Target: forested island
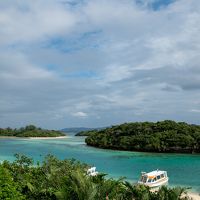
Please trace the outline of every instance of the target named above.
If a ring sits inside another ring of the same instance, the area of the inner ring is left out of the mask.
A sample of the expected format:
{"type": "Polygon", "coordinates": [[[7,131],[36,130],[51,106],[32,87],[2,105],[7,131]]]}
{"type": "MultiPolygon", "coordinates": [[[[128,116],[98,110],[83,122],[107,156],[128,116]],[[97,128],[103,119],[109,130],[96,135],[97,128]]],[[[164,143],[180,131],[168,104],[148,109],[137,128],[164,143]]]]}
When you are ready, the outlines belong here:
{"type": "Polygon", "coordinates": [[[186,190],[183,188],[178,187],[174,188],[162,187],[156,192],[152,192],[149,188],[142,185],[134,185],[122,179],[115,180],[110,178],[105,178],[105,174],[100,173],[96,176],[89,176],[86,172],[89,166],[73,159],[69,160],[60,160],[51,155],[46,156],[43,162],[36,165],[34,165],[33,159],[25,156],[26,155],[15,154],[16,160],[12,162],[4,161],[0,164],[0,199],[3,200],[105,200],[103,199],[112,200],[161,200],[165,199],[172,200],[189,200],[188,194],[184,194],[186,190]]]}
{"type": "Polygon", "coordinates": [[[88,136],[92,134],[94,132],[106,129],[107,128],[109,127],[101,127],[99,128],[86,128],[89,130],[83,130],[79,131],[74,135],[77,136],[88,136]]]}
{"type": "Polygon", "coordinates": [[[75,136],[89,136],[96,133],[97,132],[99,131],[95,129],[92,130],[86,131],[82,131],[78,132],[75,136]]]}
{"type": "Polygon", "coordinates": [[[125,123],[120,125],[112,126],[111,128],[107,128],[103,130],[97,131],[92,131],[79,134],[81,135],[85,135],[89,136],[85,139],[86,144],[92,146],[101,148],[112,149],[133,151],[150,152],[165,152],[188,153],[200,153],[200,126],[188,124],[184,122],[177,122],[169,120],[161,121],[155,123],[151,122],[145,122],[125,123]]]}
{"type": "Polygon", "coordinates": [[[51,130],[47,130],[39,128],[33,125],[28,125],[28,126],[17,129],[5,128],[6,129],[0,128],[0,138],[1,136],[20,137],[54,137],[65,136],[65,134],[59,131],[51,130]]]}

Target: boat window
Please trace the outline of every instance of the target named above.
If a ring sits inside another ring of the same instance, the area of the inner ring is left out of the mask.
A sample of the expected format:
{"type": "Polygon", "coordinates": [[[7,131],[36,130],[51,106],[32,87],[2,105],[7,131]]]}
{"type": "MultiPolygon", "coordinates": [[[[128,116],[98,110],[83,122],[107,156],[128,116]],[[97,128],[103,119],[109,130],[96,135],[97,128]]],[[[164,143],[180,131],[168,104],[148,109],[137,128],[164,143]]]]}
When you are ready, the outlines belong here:
{"type": "Polygon", "coordinates": [[[157,176],[158,181],[161,177],[160,174],[159,176],[157,176]]]}
{"type": "Polygon", "coordinates": [[[154,178],[153,181],[154,183],[156,180],[156,178],[154,178]]]}
{"type": "Polygon", "coordinates": [[[142,176],[140,180],[141,182],[145,183],[147,181],[147,177],[146,176],[142,176]]]}
{"type": "Polygon", "coordinates": [[[149,184],[151,181],[152,183],[152,179],[148,179],[149,184]]]}
{"type": "Polygon", "coordinates": [[[161,174],[161,178],[165,177],[164,176],[164,174],[161,174]]]}

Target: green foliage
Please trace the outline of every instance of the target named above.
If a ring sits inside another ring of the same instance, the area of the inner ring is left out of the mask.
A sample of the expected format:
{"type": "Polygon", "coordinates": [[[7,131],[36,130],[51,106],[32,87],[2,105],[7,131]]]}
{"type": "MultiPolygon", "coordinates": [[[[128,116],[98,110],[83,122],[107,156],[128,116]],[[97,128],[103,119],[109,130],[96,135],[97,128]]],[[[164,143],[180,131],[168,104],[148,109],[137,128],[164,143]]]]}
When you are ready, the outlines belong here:
{"type": "Polygon", "coordinates": [[[9,128],[4,129],[0,128],[0,136],[7,136],[24,137],[51,137],[64,136],[65,134],[59,131],[49,130],[45,130],[37,127],[33,125],[28,125],[28,126],[17,129],[13,129],[9,128]]]}
{"type": "Polygon", "coordinates": [[[46,156],[46,157],[42,163],[35,166],[33,164],[33,160],[23,155],[16,154],[16,160],[13,162],[4,161],[0,166],[0,199],[5,200],[48,200],[100,200],[104,199],[115,200],[180,200],[184,199],[187,200],[190,199],[185,195],[182,197],[185,192],[185,189],[179,187],[170,189],[171,188],[163,187],[156,192],[151,192],[149,188],[142,185],[133,185],[128,182],[124,182],[124,179],[114,180],[105,178],[106,174],[98,174],[97,176],[93,177],[86,175],[86,171],[89,166],[88,166],[73,159],[71,160],[59,160],[55,157],[51,155],[46,156]]]}
{"type": "Polygon", "coordinates": [[[97,130],[90,130],[88,131],[83,131],[79,132],[74,136],[89,136],[96,133],[96,131],[99,131],[97,130]]]}
{"type": "Polygon", "coordinates": [[[94,200],[97,193],[97,185],[91,181],[91,177],[90,177],[83,173],[79,170],[76,170],[71,172],[68,177],[67,176],[63,182],[64,187],[60,188],[62,189],[56,193],[57,198],[61,200],[67,199],[72,200],[94,200]]]}
{"type": "Polygon", "coordinates": [[[141,200],[147,200],[152,199],[152,193],[149,189],[149,188],[142,185],[138,185],[134,186],[129,183],[130,182],[125,182],[125,184],[124,184],[126,187],[126,195],[124,195],[130,199],[141,200]]]}
{"type": "Polygon", "coordinates": [[[1,166],[0,167],[0,199],[3,200],[21,200],[25,199],[25,197],[24,195],[20,193],[18,185],[18,183],[15,183],[11,175],[7,169],[1,166]]]}
{"type": "Polygon", "coordinates": [[[152,198],[152,199],[157,200],[185,200],[189,199],[189,198],[186,193],[184,188],[180,188],[180,187],[173,188],[171,189],[164,186],[160,188],[159,191],[156,192],[151,194],[152,198]],[[184,194],[186,195],[183,195],[184,194]]]}
{"type": "Polygon", "coordinates": [[[177,123],[169,120],[159,122],[155,123],[151,122],[145,122],[127,123],[102,130],[98,131],[93,131],[84,134],[88,136],[85,141],[89,145],[101,148],[116,149],[134,151],[160,152],[167,152],[200,153],[200,126],[194,125],[190,125],[186,123],[182,122],[177,123]]]}

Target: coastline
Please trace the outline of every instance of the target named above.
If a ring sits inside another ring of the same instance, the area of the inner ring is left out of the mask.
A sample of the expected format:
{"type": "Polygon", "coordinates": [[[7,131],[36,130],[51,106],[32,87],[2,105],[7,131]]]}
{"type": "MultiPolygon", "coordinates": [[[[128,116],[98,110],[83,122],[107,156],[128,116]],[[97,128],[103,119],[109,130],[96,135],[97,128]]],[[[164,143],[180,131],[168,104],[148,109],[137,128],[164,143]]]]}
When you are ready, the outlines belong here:
{"type": "Polygon", "coordinates": [[[193,192],[188,192],[187,195],[191,198],[193,199],[191,200],[200,200],[200,194],[196,192],[197,193],[193,192]]]}
{"type": "Polygon", "coordinates": [[[68,137],[67,134],[66,136],[62,136],[52,137],[23,137],[9,136],[0,136],[0,139],[25,139],[38,140],[43,139],[41,140],[50,139],[63,139],[68,137]]]}
{"type": "MultiPolygon", "coordinates": [[[[200,200],[200,193],[196,191],[186,190],[186,194],[182,194],[182,197],[189,197],[190,199],[191,200],[200,200]]],[[[159,190],[157,189],[153,188],[155,189],[151,189],[151,192],[156,192],[159,190]]]]}
{"type": "Polygon", "coordinates": [[[58,136],[56,137],[26,137],[28,138],[24,137],[22,138],[25,139],[29,139],[34,140],[38,140],[43,139],[41,140],[50,139],[64,139],[69,137],[67,136],[58,136]]]}
{"type": "Polygon", "coordinates": [[[12,136],[0,136],[0,139],[5,139],[10,138],[13,139],[18,138],[20,137],[12,136]]]}
{"type": "MultiPolygon", "coordinates": [[[[185,197],[189,197],[190,199],[191,200],[200,200],[200,193],[199,193],[195,191],[190,191],[186,190],[186,194],[182,194],[183,199],[185,197]]],[[[151,192],[156,192],[159,190],[157,189],[151,189],[151,192]]]]}

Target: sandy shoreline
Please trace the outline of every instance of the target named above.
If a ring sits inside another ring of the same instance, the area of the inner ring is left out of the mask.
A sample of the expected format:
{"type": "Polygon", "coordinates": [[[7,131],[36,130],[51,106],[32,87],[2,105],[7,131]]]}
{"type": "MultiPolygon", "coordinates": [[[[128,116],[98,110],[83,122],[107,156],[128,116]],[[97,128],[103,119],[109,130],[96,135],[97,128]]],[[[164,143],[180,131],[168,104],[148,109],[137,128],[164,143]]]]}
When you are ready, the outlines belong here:
{"type": "Polygon", "coordinates": [[[18,138],[20,137],[10,136],[0,136],[0,139],[4,139],[5,137],[5,139],[9,138],[13,139],[18,138]]]}
{"type": "MultiPolygon", "coordinates": [[[[186,195],[184,194],[181,196],[184,197],[186,196],[190,198],[190,200],[200,200],[200,193],[194,191],[190,191],[186,190],[187,194],[186,195]]],[[[151,192],[155,192],[159,189],[158,188],[156,189],[151,189],[151,192]]]]}
{"type": "Polygon", "coordinates": [[[68,137],[69,136],[64,136],[50,137],[22,137],[8,136],[0,136],[0,140],[1,138],[4,139],[10,139],[8,138],[13,139],[32,139],[30,140],[34,139],[32,140],[38,140],[43,139],[41,140],[50,139],[63,139],[68,137]]]}
{"type": "Polygon", "coordinates": [[[25,139],[35,139],[33,140],[37,139],[35,140],[39,139],[37,140],[43,139],[41,140],[50,139],[63,139],[69,137],[67,136],[59,136],[55,137],[32,137],[22,138],[25,139]]]}
{"type": "Polygon", "coordinates": [[[193,192],[189,192],[187,193],[190,198],[192,198],[192,200],[200,200],[200,194],[193,192]]]}

